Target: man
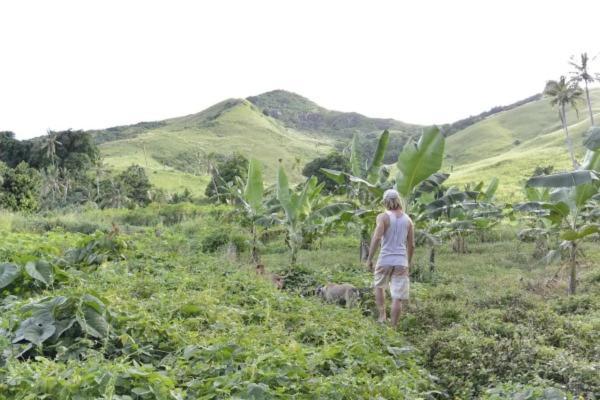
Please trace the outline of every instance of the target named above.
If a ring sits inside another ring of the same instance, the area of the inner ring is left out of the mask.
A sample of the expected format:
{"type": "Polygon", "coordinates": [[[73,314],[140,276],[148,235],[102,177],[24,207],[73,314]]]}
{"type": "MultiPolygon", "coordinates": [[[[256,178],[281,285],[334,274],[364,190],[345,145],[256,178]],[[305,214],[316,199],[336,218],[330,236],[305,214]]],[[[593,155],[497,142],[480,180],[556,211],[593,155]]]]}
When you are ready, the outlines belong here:
{"type": "Polygon", "coordinates": [[[400,195],[395,189],[386,190],[383,196],[383,203],[387,211],[378,215],[376,221],[376,227],[371,241],[367,263],[369,270],[373,272],[373,257],[381,241],[381,249],[374,272],[374,286],[376,302],[379,312],[378,321],[382,323],[386,321],[385,286],[389,284],[392,301],[391,310],[391,323],[393,327],[397,326],[398,320],[403,308],[409,297],[409,267],[411,263],[414,251],[414,229],[412,220],[402,211],[400,195]]]}

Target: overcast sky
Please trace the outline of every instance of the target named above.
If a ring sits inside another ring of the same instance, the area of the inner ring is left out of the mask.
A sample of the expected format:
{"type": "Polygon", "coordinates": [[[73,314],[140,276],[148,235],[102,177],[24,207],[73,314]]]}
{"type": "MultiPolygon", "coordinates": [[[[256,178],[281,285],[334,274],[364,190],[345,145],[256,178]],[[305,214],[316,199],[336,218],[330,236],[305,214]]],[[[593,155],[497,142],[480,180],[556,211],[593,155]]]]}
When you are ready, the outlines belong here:
{"type": "Polygon", "coordinates": [[[0,2],[0,130],[13,130],[20,139],[44,134],[47,129],[91,129],[173,117],[197,112],[226,98],[255,95],[272,89],[286,89],[303,95],[329,109],[359,112],[372,117],[391,117],[408,122],[425,124],[450,122],[542,91],[545,82],[569,71],[568,57],[586,50],[591,56],[600,52],[600,1],[456,1],[326,1],[322,0],[158,1],[35,1],[17,0],[0,2]]]}

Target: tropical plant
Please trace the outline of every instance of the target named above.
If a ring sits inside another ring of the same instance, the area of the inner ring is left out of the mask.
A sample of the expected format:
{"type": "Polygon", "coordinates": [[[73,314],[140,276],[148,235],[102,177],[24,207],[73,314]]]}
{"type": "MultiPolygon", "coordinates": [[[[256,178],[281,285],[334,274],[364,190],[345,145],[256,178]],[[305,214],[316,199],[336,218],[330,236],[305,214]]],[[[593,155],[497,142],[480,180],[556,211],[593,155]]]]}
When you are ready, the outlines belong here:
{"type": "Polygon", "coordinates": [[[46,137],[43,142],[42,148],[45,152],[46,157],[50,160],[51,164],[56,167],[56,152],[57,146],[61,146],[62,144],[58,139],[58,134],[48,129],[46,137]]]}
{"type": "Polygon", "coordinates": [[[265,203],[265,194],[262,175],[262,167],[261,162],[255,159],[251,159],[249,163],[246,183],[243,191],[240,195],[240,199],[243,206],[244,214],[250,225],[252,238],[251,253],[252,260],[255,264],[260,262],[259,245],[259,227],[268,227],[275,221],[269,209],[269,205],[265,203]]]}
{"type": "Polygon", "coordinates": [[[324,174],[337,184],[345,187],[349,199],[358,203],[354,215],[354,220],[358,222],[360,233],[360,259],[364,261],[368,258],[370,235],[374,227],[376,214],[375,207],[385,188],[392,186],[387,180],[390,172],[384,167],[383,162],[389,141],[389,133],[386,129],[380,136],[373,158],[369,164],[363,162],[360,150],[360,144],[358,134],[354,135],[350,148],[350,173],[342,170],[335,170],[323,168],[321,170],[324,174]]]}
{"type": "Polygon", "coordinates": [[[41,348],[46,345],[70,344],[73,337],[88,336],[97,339],[103,339],[109,335],[111,328],[109,321],[110,315],[104,303],[95,296],[85,293],[82,297],[74,296],[68,297],[62,296],[48,297],[26,305],[20,309],[22,314],[29,316],[19,322],[16,330],[10,336],[12,347],[12,353],[17,357],[22,357],[35,347],[41,348]]]}
{"type": "Polygon", "coordinates": [[[284,212],[282,223],[286,226],[287,234],[287,242],[290,248],[290,261],[292,266],[296,265],[298,251],[307,240],[323,234],[336,222],[343,211],[350,209],[351,205],[347,203],[331,202],[329,197],[320,196],[324,183],[319,184],[316,177],[311,177],[300,187],[298,192],[292,191],[289,186],[288,177],[280,164],[277,176],[277,198],[284,212]]]}
{"type": "Polygon", "coordinates": [[[566,113],[566,107],[568,106],[572,108],[577,112],[578,110],[577,106],[581,99],[583,94],[576,82],[568,82],[564,76],[561,76],[558,81],[552,80],[548,81],[543,92],[545,96],[550,98],[550,104],[557,108],[559,117],[565,134],[568,149],[574,170],[578,168],[578,164],[575,158],[572,140],[569,134],[566,113]]]}
{"type": "Polygon", "coordinates": [[[588,56],[586,52],[580,54],[580,60],[579,65],[573,56],[571,59],[570,64],[576,71],[571,72],[572,76],[571,80],[577,83],[584,82],[584,88],[588,109],[591,126],[594,126],[594,120],[591,102],[589,94],[588,84],[592,83],[596,80],[594,78],[588,70],[588,56]]]}
{"type": "MultiPolygon", "coordinates": [[[[587,170],[576,171],[530,178],[526,183],[526,187],[537,187],[554,188],[550,193],[550,201],[545,202],[529,203],[525,206],[531,209],[546,210],[541,216],[549,220],[559,233],[563,241],[561,248],[568,248],[570,269],[569,278],[569,294],[575,294],[577,283],[577,252],[579,241],[589,236],[600,232],[600,224],[586,222],[582,217],[586,204],[598,193],[599,179],[593,171],[587,170]]],[[[560,255],[559,250],[553,250],[553,253],[549,254],[549,258],[560,255]]]]}
{"type": "Polygon", "coordinates": [[[355,212],[356,220],[360,221],[361,231],[361,260],[367,260],[370,235],[374,227],[379,202],[384,190],[395,186],[403,199],[403,209],[410,214],[418,196],[427,188],[432,188],[436,185],[440,185],[449,175],[438,173],[443,161],[445,139],[436,126],[424,132],[416,143],[411,140],[404,147],[398,158],[397,166],[398,170],[395,180],[389,180],[389,170],[382,164],[389,137],[389,133],[385,130],[380,139],[374,159],[364,174],[358,152],[354,150],[359,144],[356,136],[353,142],[352,147],[351,165],[354,175],[347,174],[340,171],[324,170],[326,175],[340,184],[345,184],[349,186],[350,199],[358,199],[359,205],[355,212]],[[357,172],[363,174],[357,176],[357,172]]]}

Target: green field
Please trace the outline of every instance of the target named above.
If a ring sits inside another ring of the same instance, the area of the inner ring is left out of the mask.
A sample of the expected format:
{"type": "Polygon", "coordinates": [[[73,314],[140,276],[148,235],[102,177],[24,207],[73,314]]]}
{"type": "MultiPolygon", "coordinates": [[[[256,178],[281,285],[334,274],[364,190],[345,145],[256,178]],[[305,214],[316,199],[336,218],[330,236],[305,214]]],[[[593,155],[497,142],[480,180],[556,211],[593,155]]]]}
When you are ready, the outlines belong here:
{"type": "MultiPolygon", "coordinates": [[[[4,289],[0,328],[10,330],[31,314],[26,305],[61,295],[79,301],[88,293],[101,300],[108,311],[101,311],[110,325],[103,339],[81,332],[79,322],[66,330],[61,339],[36,346],[21,359],[9,356],[23,349],[0,334],[0,399],[73,399],[77,398],[146,399],[288,399],[409,399],[452,398],[515,399],[594,398],[599,395],[600,275],[595,267],[600,254],[597,242],[586,243],[580,269],[580,290],[576,296],[565,296],[566,274],[531,259],[532,245],[514,241],[517,225],[505,225],[481,242],[475,235],[468,240],[469,255],[455,255],[446,242],[439,247],[436,273],[429,275],[427,249],[419,247],[414,265],[410,306],[397,331],[376,323],[370,275],[357,260],[358,232],[341,231],[326,238],[319,249],[300,251],[298,267],[287,269],[288,254],[281,236],[276,236],[261,247],[266,268],[287,276],[285,289],[280,291],[254,273],[246,250],[233,259],[217,241],[221,231],[241,246],[249,237],[228,208],[181,204],[132,210],[110,210],[40,216],[0,213],[0,260],[20,264],[40,258],[51,262],[62,275],[50,288],[27,280],[4,289]],[[328,282],[349,282],[365,290],[359,307],[352,309],[324,303],[313,295],[316,286],[328,282]],[[93,249],[109,258],[100,264],[71,260],[69,251],[97,240],[104,244],[93,249]],[[112,222],[120,226],[121,234],[107,235],[112,222]]],[[[89,324],[98,324],[84,315],[89,324]]]]}

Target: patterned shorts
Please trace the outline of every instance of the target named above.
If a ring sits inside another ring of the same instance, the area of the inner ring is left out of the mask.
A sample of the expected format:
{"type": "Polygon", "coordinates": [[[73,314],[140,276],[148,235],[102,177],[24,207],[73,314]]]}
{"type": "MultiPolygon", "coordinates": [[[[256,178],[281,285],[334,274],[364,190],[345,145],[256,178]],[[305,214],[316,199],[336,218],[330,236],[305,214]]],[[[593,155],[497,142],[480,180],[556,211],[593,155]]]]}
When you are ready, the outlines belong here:
{"type": "Polygon", "coordinates": [[[383,288],[389,283],[390,292],[392,299],[407,300],[409,299],[409,287],[410,285],[408,273],[408,268],[403,266],[385,266],[387,267],[377,266],[374,272],[374,287],[379,288],[383,288]]]}

